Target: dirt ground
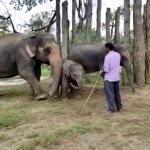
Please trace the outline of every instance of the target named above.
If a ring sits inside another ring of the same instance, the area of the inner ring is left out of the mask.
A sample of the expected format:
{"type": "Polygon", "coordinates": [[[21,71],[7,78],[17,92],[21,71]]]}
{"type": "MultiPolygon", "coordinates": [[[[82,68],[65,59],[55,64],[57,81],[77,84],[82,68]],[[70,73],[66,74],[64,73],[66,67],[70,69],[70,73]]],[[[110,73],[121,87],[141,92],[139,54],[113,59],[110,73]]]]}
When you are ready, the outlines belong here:
{"type": "MultiPolygon", "coordinates": [[[[0,86],[2,96],[0,98],[0,150],[150,150],[150,99],[150,86],[136,89],[136,93],[134,96],[129,87],[121,87],[121,91],[123,107],[123,112],[119,113],[117,112],[112,115],[105,113],[107,106],[105,95],[99,87],[95,89],[87,105],[83,116],[79,115],[86,100],[92,88],[93,87],[83,87],[81,99],[74,99],[71,94],[68,102],[63,102],[58,99],[52,98],[42,101],[34,101],[30,93],[29,85],[25,83],[22,85],[0,86]]],[[[41,84],[44,91],[48,92],[48,83],[44,80],[41,84]]]]}

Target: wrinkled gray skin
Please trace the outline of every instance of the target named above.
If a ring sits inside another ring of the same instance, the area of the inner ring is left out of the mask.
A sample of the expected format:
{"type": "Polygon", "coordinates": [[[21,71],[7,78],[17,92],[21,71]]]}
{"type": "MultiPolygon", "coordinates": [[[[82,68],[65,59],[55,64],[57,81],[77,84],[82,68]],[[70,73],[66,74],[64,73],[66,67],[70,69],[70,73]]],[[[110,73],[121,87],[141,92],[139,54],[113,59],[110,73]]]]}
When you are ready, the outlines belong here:
{"type": "MultiPolygon", "coordinates": [[[[82,65],[85,71],[85,73],[88,73],[97,72],[102,69],[102,68],[104,64],[104,60],[106,53],[104,43],[100,42],[96,42],[94,43],[85,43],[78,45],[73,48],[69,50],[68,59],[69,59],[82,65]]],[[[125,45],[121,44],[114,44],[114,51],[118,52],[121,56],[121,61],[120,66],[121,66],[125,67],[129,81],[130,84],[132,88],[132,92],[135,92],[135,89],[133,83],[132,77],[133,71],[131,62],[130,57],[130,55],[125,45]]]]}
{"type": "Polygon", "coordinates": [[[58,88],[59,82],[60,82],[62,63],[60,55],[58,46],[54,40],[53,36],[48,33],[31,34],[13,33],[11,34],[5,35],[0,37],[0,78],[7,78],[19,75],[24,79],[30,84],[32,90],[32,94],[35,94],[37,100],[39,100],[47,97],[47,95],[43,92],[39,83],[41,75],[41,63],[43,63],[51,65],[54,69],[54,77],[53,84],[49,92],[49,96],[53,96],[58,88]]]}
{"type": "MultiPolygon", "coordinates": [[[[70,60],[65,59],[63,60],[62,61],[62,77],[60,82],[59,87],[61,87],[61,97],[63,101],[67,101],[68,99],[68,93],[70,87],[72,93],[73,93],[75,98],[80,98],[80,92],[82,88],[82,78],[84,74],[84,70],[82,66],[83,65],[81,65],[70,60]]],[[[58,89],[55,97],[59,97],[60,96],[59,91],[59,89],[58,89]]]]}

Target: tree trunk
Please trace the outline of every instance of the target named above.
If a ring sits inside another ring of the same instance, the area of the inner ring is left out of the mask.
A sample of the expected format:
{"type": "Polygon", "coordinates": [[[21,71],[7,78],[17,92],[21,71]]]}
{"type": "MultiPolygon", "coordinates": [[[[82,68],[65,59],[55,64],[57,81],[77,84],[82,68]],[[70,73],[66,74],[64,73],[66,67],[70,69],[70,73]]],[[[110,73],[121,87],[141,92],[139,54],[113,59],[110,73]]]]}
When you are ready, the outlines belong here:
{"type": "Polygon", "coordinates": [[[119,33],[120,29],[120,7],[118,7],[117,11],[116,9],[115,20],[115,30],[114,43],[118,43],[120,40],[120,31],[119,33]]]}
{"type": "Polygon", "coordinates": [[[140,87],[145,85],[145,55],[146,48],[145,46],[143,30],[142,21],[142,16],[141,12],[142,6],[142,0],[134,0],[133,13],[133,17],[134,33],[134,66],[135,80],[137,85],[140,86],[140,87]]]}
{"type": "Polygon", "coordinates": [[[97,24],[96,35],[97,41],[101,41],[101,0],[97,0],[97,24]]]}
{"type": "Polygon", "coordinates": [[[60,47],[60,55],[61,53],[61,36],[60,32],[61,34],[60,21],[60,0],[56,0],[56,11],[57,9],[56,14],[56,36],[57,42],[60,47]]]}
{"type": "Polygon", "coordinates": [[[106,42],[110,42],[110,21],[111,9],[109,8],[107,8],[106,13],[106,42]]]}
{"type": "Polygon", "coordinates": [[[147,25],[147,20],[148,22],[147,18],[148,20],[147,15],[147,4],[145,4],[143,8],[143,26],[144,40],[146,48],[145,57],[145,83],[148,84],[149,84],[149,66],[147,57],[148,47],[147,48],[148,44],[147,46],[148,42],[147,44],[148,41],[147,40],[148,36],[147,38],[148,33],[146,32],[148,32],[147,25]]]}
{"type": "Polygon", "coordinates": [[[70,26],[70,22],[71,21],[67,20],[67,55],[69,50],[70,45],[69,44],[69,32],[70,26]]]}
{"type": "MultiPolygon", "coordinates": [[[[92,0],[88,0],[88,3],[86,17],[86,27],[85,38],[86,42],[90,42],[90,32],[92,24],[92,0]]],[[[90,83],[91,82],[90,78],[90,74],[85,74],[85,82],[90,83]]]]}
{"type": "Polygon", "coordinates": [[[76,33],[76,28],[75,24],[76,24],[75,20],[76,14],[75,15],[76,4],[76,0],[72,0],[72,47],[76,46],[75,45],[75,33],[76,35],[75,31],[76,33]]]}
{"type": "Polygon", "coordinates": [[[150,0],[147,0],[147,4],[144,6],[143,21],[143,28],[145,23],[144,33],[145,41],[146,49],[145,58],[146,56],[145,63],[145,82],[146,84],[150,84],[150,0]]]}
{"type": "Polygon", "coordinates": [[[62,44],[61,48],[62,54],[62,59],[67,58],[67,54],[68,40],[67,42],[68,38],[68,2],[66,1],[65,0],[62,4],[62,44]]]}
{"type": "Polygon", "coordinates": [[[76,5],[76,7],[78,14],[79,21],[78,30],[78,37],[77,41],[79,44],[83,42],[83,40],[82,36],[84,31],[84,26],[83,28],[84,24],[84,20],[86,19],[87,6],[87,2],[85,3],[84,4],[85,12],[83,8],[83,4],[82,0],[78,0],[78,4],[79,3],[77,7],[76,5]]]}
{"type": "MultiPolygon", "coordinates": [[[[124,0],[124,44],[128,47],[129,47],[130,33],[130,0],[124,0]]],[[[128,80],[125,68],[123,66],[122,69],[122,85],[127,85],[128,84],[128,80]]]]}
{"type": "Polygon", "coordinates": [[[147,0],[147,52],[146,57],[147,63],[146,64],[146,68],[148,68],[148,72],[147,70],[148,74],[147,72],[147,78],[146,76],[147,80],[147,84],[150,84],[150,0],[147,0]]]}

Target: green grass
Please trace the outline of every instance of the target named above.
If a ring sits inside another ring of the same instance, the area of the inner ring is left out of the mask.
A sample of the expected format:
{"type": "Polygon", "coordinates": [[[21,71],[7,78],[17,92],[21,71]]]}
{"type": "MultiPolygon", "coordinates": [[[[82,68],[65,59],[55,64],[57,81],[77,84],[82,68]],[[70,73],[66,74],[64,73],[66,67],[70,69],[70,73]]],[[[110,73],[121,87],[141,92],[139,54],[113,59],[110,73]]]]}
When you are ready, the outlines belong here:
{"type": "Polygon", "coordinates": [[[145,137],[149,137],[150,133],[150,129],[148,125],[135,126],[134,124],[134,126],[130,126],[128,129],[128,135],[132,136],[131,135],[133,136],[137,135],[143,138],[145,137]]]}
{"type": "Polygon", "coordinates": [[[41,68],[41,75],[44,76],[50,76],[50,71],[46,68],[41,68]]]}
{"type": "MultiPolygon", "coordinates": [[[[105,124],[107,123],[99,120],[98,123],[96,120],[94,124],[91,122],[77,123],[73,125],[62,125],[53,129],[53,130],[48,133],[42,134],[44,135],[38,135],[37,133],[37,137],[28,139],[19,146],[17,150],[35,150],[37,146],[39,146],[47,148],[51,145],[58,145],[64,140],[62,139],[70,138],[68,139],[73,138],[79,134],[84,134],[86,132],[92,132],[94,131],[102,133],[107,125],[105,124]]],[[[32,137],[31,134],[30,137],[32,137]]]]}
{"type": "Polygon", "coordinates": [[[16,127],[16,125],[22,121],[30,118],[31,116],[31,115],[27,109],[16,109],[4,108],[0,110],[0,128],[5,127],[9,128],[16,127]]]}
{"type": "Polygon", "coordinates": [[[0,142],[3,142],[9,140],[9,137],[3,133],[0,133],[0,142]]]}
{"type": "Polygon", "coordinates": [[[10,100],[6,101],[1,101],[0,104],[0,128],[13,128],[17,126],[20,122],[26,121],[32,118],[32,114],[29,108],[25,106],[19,107],[23,102],[21,102],[17,104],[17,102],[14,102],[13,104],[13,100],[10,100]]]}
{"type": "Polygon", "coordinates": [[[20,88],[20,86],[13,86],[15,87],[10,89],[4,90],[3,94],[4,94],[8,96],[21,96],[19,95],[23,96],[28,95],[30,92],[30,88],[20,88]]]}

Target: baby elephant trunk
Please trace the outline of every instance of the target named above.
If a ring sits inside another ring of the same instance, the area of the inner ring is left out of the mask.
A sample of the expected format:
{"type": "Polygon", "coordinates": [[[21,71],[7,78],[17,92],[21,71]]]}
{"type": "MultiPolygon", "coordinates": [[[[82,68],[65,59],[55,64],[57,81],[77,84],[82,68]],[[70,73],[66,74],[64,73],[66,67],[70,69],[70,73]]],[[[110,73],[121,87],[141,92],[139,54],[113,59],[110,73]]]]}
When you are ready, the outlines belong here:
{"type": "Polygon", "coordinates": [[[74,85],[73,83],[70,83],[70,85],[73,89],[78,90],[82,89],[82,81],[77,81],[76,83],[78,84],[74,85]]]}

